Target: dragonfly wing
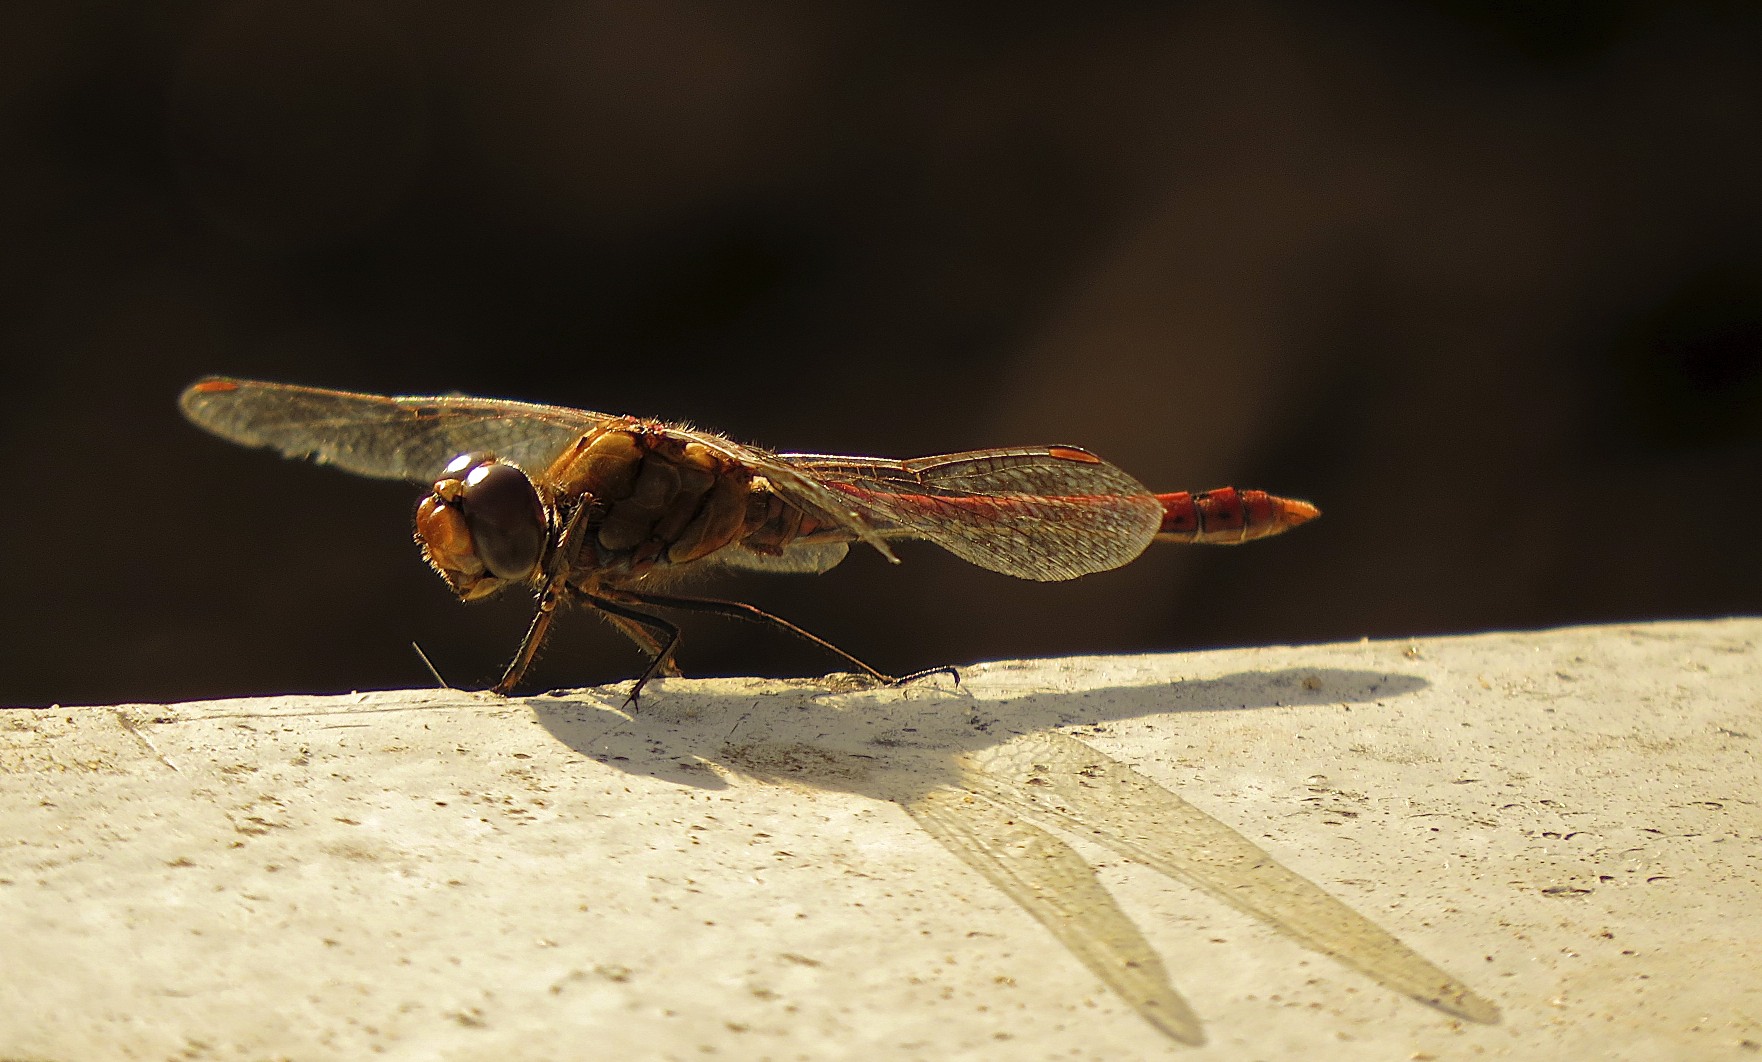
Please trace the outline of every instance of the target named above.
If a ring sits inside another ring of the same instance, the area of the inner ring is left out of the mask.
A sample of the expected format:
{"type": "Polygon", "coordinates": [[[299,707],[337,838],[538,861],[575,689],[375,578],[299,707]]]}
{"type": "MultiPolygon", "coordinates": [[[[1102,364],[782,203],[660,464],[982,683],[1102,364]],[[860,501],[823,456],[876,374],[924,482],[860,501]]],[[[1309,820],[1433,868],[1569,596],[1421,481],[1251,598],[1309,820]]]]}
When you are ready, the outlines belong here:
{"type": "Polygon", "coordinates": [[[736,546],[730,546],[713,555],[713,560],[723,568],[764,573],[805,574],[820,574],[836,566],[848,555],[848,542],[816,542],[798,541],[785,547],[780,554],[762,554],[736,546]]]}
{"type": "Polygon", "coordinates": [[[780,496],[828,526],[840,529],[875,549],[891,562],[899,562],[885,540],[867,516],[852,505],[851,499],[773,453],[740,444],[721,436],[678,426],[672,430],[676,436],[696,442],[735,460],[762,474],[780,496]]]}
{"type": "Polygon", "coordinates": [[[271,448],[290,458],[310,459],[362,476],[430,483],[455,455],[485,450],[536,473],[577,436],[615,417],[561,407],[462,396],[388,397],[282,384],[212,377],[194,383],[180,398],[180,408],[191,422],[216,435],[244,446],[271,448]]]}
{"type": "Polygon", "coordinates": [[[976,565],[1015,577],[1044,581],[1064,580],[1117,567],[1139,556],[1160,530],[1163,512],[1162,504],[1139,481],[1094,455],[1073,447],[1024,447],[935,456],[903,461],[788,453],[778,457],[836,491],[886,537],[924,539],[976,565]]]}

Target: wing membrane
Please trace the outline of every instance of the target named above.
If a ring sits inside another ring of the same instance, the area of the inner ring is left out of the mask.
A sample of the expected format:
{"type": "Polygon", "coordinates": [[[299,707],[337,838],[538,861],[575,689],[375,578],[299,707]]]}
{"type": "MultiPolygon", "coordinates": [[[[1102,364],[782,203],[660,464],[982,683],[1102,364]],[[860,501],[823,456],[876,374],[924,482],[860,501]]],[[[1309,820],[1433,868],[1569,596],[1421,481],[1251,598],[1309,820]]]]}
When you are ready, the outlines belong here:
{"type": "Polygon", "coordinates": [[[714,562],[725,568],[751,572],[785,574],[820,574],[838,565],[847,555],[850,546],[844,542],[823,542],[797,541],[785,546],[781,554],[773,555],[759,553],[737,546],[724,549],[713,555],[714,562]]]}
{"type": "Polygon", "coordinates": [[[1137,480],[1092,454],[1073,447],[1024,447],[952,454],[902,461],[809,454],[782,454],[778,458],[849,499],[853,508],[886,538],[923,538],[982,568],[1041,582],[1067,579],[1120,566],[1141,554],[1160,528],[1163,510],[1159,501],[1137,480]]]}
{"type": "Polygon", "coordinates": [[[275,449],[287,457],[309,459],[367,477],[430,483],[452,457],[468,451],[488,451],[536,473],[577,436],[615,417],[561,407],[457,396],[389,397],[273,383],[212,377],[197,382],[184,392],[179,405],[187,418],[201,428],[240,445],[275,449]]]}
{"type": "Polygon", "coordinates": [[[821,481],[818,476],[805,474],[793,464],[770,452],[736,443],[722,436],[677,425],[671,429],[676,436],[696,442],[733,459],[764,475],[778,493],[799,508],[828,524],[846,531],[878,552],[890,562],[898,563],[898,559],[869,518],[850,504],[847,497],[821,481]]]}
{"type": "MultiPolygon", "coordinates": [[[[771,454],[680,425],[665,429],[677,437],[702,443],[762,472],[785,500],[892,558],[887,538],[917,538],[929,541],[976,565],[1028,580],[1061,580],[1116,567],[1138,556],[1160,528],[1163,506],[1141,483],[1093,455],[1074,447],[1032,447],[978,451],[903,461],[813,454],[771,454]]],[[[563,407],[459,396],[390,397],[211,376],[189,387],[179,403],[194,424],[233,442],[328,464],[362,476],[430,483],[450,459],[467,451],[488,451],[537,473],[578,436],[620,418],[563,407]]],[[[822,571],[839,561],[844,551],[824,544],[785,558],[758,558],[736,566],[767,570],[822,571]]]]}

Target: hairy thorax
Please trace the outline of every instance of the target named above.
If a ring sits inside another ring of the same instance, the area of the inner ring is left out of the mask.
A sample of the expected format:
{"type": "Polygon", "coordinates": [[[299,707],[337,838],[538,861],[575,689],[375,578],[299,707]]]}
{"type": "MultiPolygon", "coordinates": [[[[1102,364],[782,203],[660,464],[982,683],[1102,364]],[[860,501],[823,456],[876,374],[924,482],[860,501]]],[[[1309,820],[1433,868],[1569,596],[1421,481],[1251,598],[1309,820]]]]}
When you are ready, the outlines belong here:
{"type": "Polygon", "coordinates": [[[742,463],[703,444],[682,439],[660,424],[630,419],[582,436],[555,459],[539,480],[552,490],[551,504],[564,517],[585,503],[584,528],[569,566],[577,573],[571,580],[585,589],[631,582],[653,574],[658,577],[705,559],[728,547],[771,556],[818,525],[795,507],[783,501],[764,479],[742,463]]]}

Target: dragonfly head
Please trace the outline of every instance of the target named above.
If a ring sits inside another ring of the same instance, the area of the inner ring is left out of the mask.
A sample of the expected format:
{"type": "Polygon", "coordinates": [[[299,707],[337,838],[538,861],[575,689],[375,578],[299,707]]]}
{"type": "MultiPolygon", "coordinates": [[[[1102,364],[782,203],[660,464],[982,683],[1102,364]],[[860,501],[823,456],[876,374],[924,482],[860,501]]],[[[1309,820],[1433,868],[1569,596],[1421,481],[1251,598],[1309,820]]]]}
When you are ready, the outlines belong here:
{"type": "Polygon", "coordinates": [[[417,506],[415,535],[427,561],[465,601],[483,597],[509,584],[528,582],[540,563],[548,537],[547,512],[530,478],[519,467],[484,453],[468,453],[452,459],[435,483],[429,496],[417,506]]]}

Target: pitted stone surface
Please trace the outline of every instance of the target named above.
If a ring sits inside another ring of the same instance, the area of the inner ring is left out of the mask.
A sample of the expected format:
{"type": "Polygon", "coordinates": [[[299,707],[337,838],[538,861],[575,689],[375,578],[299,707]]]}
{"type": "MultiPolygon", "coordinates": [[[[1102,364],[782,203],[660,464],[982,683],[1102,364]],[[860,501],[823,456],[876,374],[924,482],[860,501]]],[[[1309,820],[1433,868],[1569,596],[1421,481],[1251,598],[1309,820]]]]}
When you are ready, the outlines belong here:
{"type": "Polygon", "coordinates": [[[515,699],[437,690],[0,712],[0,1057],[29,1059],[716,1058],[1754,1058],[1762,1048],[1762,767],[1762,620],[1745,619],[1186,654],[992,663],[906,689],[830,691],[823,681],[660,680],[630,716],[615,688],[515,699]],[[1463,1022],[1397,994],[1228,907],[1068,831],[1069,841],[1159,955],[1209,1040],[1193,1049],[1162,1038],[1005,894],[922,831],[898,802],[1010,736],[1056,727],[1220,820],[1498,1005],[1498,1024],[1463,1022]]]}

